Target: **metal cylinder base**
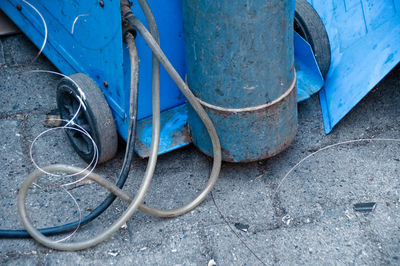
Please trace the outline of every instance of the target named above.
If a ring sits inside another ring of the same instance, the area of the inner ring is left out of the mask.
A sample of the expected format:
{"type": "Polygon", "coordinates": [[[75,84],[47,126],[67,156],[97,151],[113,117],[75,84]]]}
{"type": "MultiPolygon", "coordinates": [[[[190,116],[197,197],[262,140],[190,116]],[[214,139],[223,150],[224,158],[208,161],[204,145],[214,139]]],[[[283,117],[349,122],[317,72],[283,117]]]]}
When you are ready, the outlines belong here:
{"type": "MultiPolygon", "coordinates": [[[[214,106],[210,104],[200,101],[216,127],[217,132],[220,138],[223,160],[230,162],[250,162],[265,159],[276,155],[287,148],[295,138],[297,131],[297,114],[296,91],[296,76],[289,89],[277,99],[269,103],[262,105],[253,107],[233,109],[214,106]]],[[[189,124],[193,142],[201,151],[210,156],[212,155],[212,147],[206,130],[194,110],[189,107],[189,124]]]]}

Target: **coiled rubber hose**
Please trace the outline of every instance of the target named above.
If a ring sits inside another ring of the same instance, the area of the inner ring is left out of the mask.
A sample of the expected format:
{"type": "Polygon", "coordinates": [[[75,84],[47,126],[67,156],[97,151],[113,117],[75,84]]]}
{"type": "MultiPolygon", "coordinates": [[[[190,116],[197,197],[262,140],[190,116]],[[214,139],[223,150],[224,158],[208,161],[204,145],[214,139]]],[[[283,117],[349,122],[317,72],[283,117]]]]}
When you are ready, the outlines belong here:
{"type": "MultiPolygon", "coordinates": [[[[143,10],[151,30],[151,35],[143,25],[131,12],[129,6],[122,6],[122,10],[124,17],[144,38],[153,52],[153,90],[152,88],[153,114],[152,141],[150,155],[145,174],[140,187],[135,197],[131,199],[127,196],[117,187],[108,181],[93,173],[88,176],[90,178],[130,203],[126,211],[106,230],[95,237],[86,241],[69,243],[59,243],[48,238],[39,232],[32,224],[26,212],[25,201],[30,185],[44,174],[37,170],[30,174],[21,186],[18,196],[18,210],[23,224],[31,236],[40,243],[50,248],[69,251],[85,249],[98,244],[109,237],[121,227],[133,214],[138,208],[148,213],[162,217],[173,217],[181,215],[193,209],[197,206],[204,200],[215,184],[219,175],[221,164],[221,149],[218,136],[212,122],[197,99],[173,67],[162,51],[159,45],[157,29],[154,18],[148,5],[146,0],[138,0],[143,10]],[[159,85],[159,62],[161,62],[194,109],[198,114],[205,126],[210,136],[213,148],[214,161],[209,180],[206,185],[205,189],[191,202],[179,208],[168,210],[164,210],[151,207],[141,204],[149,186],[153,175],[157,160],[158,148],[160,133],[160,108],[159,85]]],[[[53,165],[46,167],[47,171],[53,171],[75,173],[83,169],[62,165],[53,165]]]]}

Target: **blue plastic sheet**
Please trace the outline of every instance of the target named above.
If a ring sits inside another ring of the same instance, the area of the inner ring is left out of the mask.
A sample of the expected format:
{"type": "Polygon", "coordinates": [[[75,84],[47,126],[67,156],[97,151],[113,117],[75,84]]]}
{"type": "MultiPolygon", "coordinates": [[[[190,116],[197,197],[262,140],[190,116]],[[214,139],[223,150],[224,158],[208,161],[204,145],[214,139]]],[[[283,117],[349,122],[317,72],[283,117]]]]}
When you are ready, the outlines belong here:
{"type": "Polygon", "coordinates": [[[320,98],[325,130],[326,134],[331,132],[332,128],[391,70],[400,60],[400,0],[322,0],[309,0],[321,18],[326,28],[331,46],[331,67],[325,79],[325,84],[320,93],[320,98]]]}
{"type": "Polygon", "coordinates": [[[294,43],[295,65],[297,76],[297,102],[303,101],[307,99],[312,95],[320,90],[324,84],[324,80],[319,69],[310,45],[299,35],[294,31],[294,43]]]}

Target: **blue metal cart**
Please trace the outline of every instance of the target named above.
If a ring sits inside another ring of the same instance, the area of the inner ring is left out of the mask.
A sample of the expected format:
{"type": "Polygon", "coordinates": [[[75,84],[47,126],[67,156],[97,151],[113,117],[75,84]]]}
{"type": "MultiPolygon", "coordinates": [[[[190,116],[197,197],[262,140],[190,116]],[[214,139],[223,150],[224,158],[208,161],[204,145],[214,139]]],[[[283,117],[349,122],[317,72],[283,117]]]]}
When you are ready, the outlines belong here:
{"type": "MultiPolygon", "coordinates": [[[[48,39],[43,52],[52,63],[65,75],[71,75],[77,73],[83,73],[92,79],[104,95],[111,110],[119,134],[126,140],[128,132],[129,94],[129,86],[130,70],[128,50],[123,43],[119,0],[89,1],[65,0],[29,0],[30,6],[25,0],[1,0],[0,7],[28,37],[36,46],[41,47],[45,36],[43,21],[31,5],[39,11],[45,20],[48,32],[48,39]]],[[[184,97],[164,69],[161,69],[161,109],[162,113],[160,146],[159,150],[161,154],[188,144],[192,142],[187,127],[187,109],[184,97]]],[[[161,47],[181,76],[184,77],[186,73],[181,8],[181,1],[148,0],[153,11],[159,28],[161,43],[161,47]]],[[[136,151],[141,157],[147,157],[151,141],[151,52],[142,38],[138,36],[136,41],[140,62],[138,116],[136,151]]],[[[306,42],[299,35],[295,34],[295,61],[297,73],[298,100],[304,100],[321,88],[323,84],[323,80],[316,63],[310,45],[306,42]]],[[[132,8],[134,13],[142,22],[146,21],[138,4],[134,3],[132,8]]],[[[102,143],[98,146],[110,145],[110,143],[102,143]]]]}

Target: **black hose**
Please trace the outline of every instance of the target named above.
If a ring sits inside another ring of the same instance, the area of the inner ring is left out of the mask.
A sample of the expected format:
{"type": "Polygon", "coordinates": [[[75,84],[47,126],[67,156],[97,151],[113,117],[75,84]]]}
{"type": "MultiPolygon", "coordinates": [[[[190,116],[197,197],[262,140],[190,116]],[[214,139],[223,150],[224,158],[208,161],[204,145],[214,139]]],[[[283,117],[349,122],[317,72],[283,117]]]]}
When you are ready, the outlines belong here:
{"type": "MultiPolygon", "coordinates": [[[[130,55],[131,67],[131,78],[130,107],[128,137],[123,165],[119,174],[118,180],[116,184],[117,187],[122,188],[126,182],[130,169],[134,153],[134,146],[136,134],[137,109],[138,93],[138,63],[137,52],[132,50],[137,48],[136,47],[128,44],[134,40],[132,34],[128,32],[126,35],[130,55]]],[[[91,213],[80,220],[58,226],[39,229],[39,232],[47,236],[55,235],[72,231],[78,226],[84,225],[92,221],[102,214],[114,201],[116,198],[115,194],[110,193],[104,201],[94,209],[91,213]]],[[[0,238],[29,238],[31,237],[26,230],[0,230],[0,238]]]]}

